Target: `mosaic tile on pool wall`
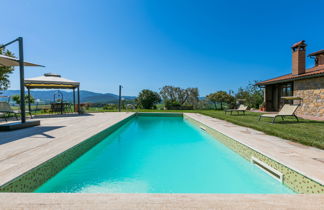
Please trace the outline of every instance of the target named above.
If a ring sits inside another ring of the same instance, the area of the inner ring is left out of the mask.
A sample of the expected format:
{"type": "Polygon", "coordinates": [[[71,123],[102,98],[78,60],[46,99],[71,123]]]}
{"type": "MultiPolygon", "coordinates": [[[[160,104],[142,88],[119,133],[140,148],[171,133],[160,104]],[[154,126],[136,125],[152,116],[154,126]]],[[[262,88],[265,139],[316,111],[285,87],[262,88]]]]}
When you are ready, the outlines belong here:
{"type": "Polygon", "coordinates": [[[133,115],[119,122],[99,133],[93,136],[69,149],[38,166],[25,173],[13,180],[1,186],[0,187],[0,192],[32,192],[49,179],[63,169],[68,165],[101,141],[117,129],[126,123],[136,115],[133,115]]]}
{"type": "Polygon", "coordinates": [[[198,126],[203,126],[209,134],[211,134],[215,138],[234,151],[249,161],[254,157],[260,160],[268,165],[273,168],[281,172],[284,176],[283,183],[291,189],[298,193],[305,193],[309,194],[314,193],[324,193],[324,186],[317,182],[307,177],[268,157],[241,143],[213,129],[200,122],[197,121],[185,115],[185,119],[194,124],[198,126]]]}

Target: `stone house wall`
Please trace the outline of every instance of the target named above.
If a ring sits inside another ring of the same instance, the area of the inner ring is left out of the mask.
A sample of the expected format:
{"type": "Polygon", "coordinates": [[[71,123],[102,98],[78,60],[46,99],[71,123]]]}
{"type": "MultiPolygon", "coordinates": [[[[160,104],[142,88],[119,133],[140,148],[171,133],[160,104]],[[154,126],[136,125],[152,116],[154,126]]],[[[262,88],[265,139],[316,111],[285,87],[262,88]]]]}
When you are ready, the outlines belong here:
{"type": "Polygon", "coordinates": [[[297,96],[303,98],[302,105],[302,106],[298,108],[297,113],[297,115],[302,115],[318,117],[324,117],[324,77],[319,77],[317,78],[298,80],[294,81],[294,96],[297,96]]]}

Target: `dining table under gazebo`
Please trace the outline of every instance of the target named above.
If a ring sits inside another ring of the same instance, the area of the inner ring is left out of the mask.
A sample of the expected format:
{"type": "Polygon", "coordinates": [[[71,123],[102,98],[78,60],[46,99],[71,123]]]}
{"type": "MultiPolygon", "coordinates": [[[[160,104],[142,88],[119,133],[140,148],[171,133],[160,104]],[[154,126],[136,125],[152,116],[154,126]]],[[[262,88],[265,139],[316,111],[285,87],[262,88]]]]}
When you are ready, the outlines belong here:
{"type": "MultiPolygon", "coordinates": [[[[73,109],[75,113],[76,111],[80,114],[80,83],[75,81],[70,80],[65,78],[62,78],[61,75],[49,73],[47,73],[42,76],[37,77],[33,78],[28,78],[24,80],[24,85],[27,89],[29,98],[30,96],[30,90],[33,89],[72,89],[73,91],[73,109]],[[78,105],[76,109],[75,91],[77,88],[77,103],[78,105]]],[[[65,104],[63,100],[59,103],[52,104],[56,111],[58,108],[60,104],[61,108],[60,106],[60,112],[63,113],[63,106],[65,106],[65,104]]],[[[31,112],[31,105],[29,101],[28,106],[28,107],[31,112]]]]}

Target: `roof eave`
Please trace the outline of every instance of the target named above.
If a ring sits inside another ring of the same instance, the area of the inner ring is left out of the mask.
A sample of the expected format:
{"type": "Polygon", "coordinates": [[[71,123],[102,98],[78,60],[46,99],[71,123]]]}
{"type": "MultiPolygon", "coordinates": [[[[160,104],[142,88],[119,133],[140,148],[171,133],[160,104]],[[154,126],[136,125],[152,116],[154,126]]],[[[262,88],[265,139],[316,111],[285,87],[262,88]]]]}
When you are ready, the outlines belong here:
{"type": "Polygon", "coordinates": [[[304,76],[293,78],[286,79],[270,82],[264,82],[256,83],[256,85],[260,86],[264,86],[269,85],[281,83],[290,82],[292,81],[305,79],[314,78],[324,76],[324,73],[321,73],[312,75],[304,76]]]}

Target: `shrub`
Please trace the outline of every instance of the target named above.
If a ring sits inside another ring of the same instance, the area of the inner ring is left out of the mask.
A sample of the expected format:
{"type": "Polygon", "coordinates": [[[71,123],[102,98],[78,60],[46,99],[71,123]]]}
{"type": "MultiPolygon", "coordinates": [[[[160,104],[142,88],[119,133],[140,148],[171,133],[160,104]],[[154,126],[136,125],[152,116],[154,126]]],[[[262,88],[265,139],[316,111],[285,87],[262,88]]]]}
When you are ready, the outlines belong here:
{"type": "Polygon", "coordinates": [[[160,95],[156,92],[146,89],[145,89],[140,92],[138,97],[136,99],[136,103],[137,103],[139,107],[141,107],[145,109],[150,109],[154,108],[154,107],[157,103],[161,102],[161,98],[160,95]]]}

